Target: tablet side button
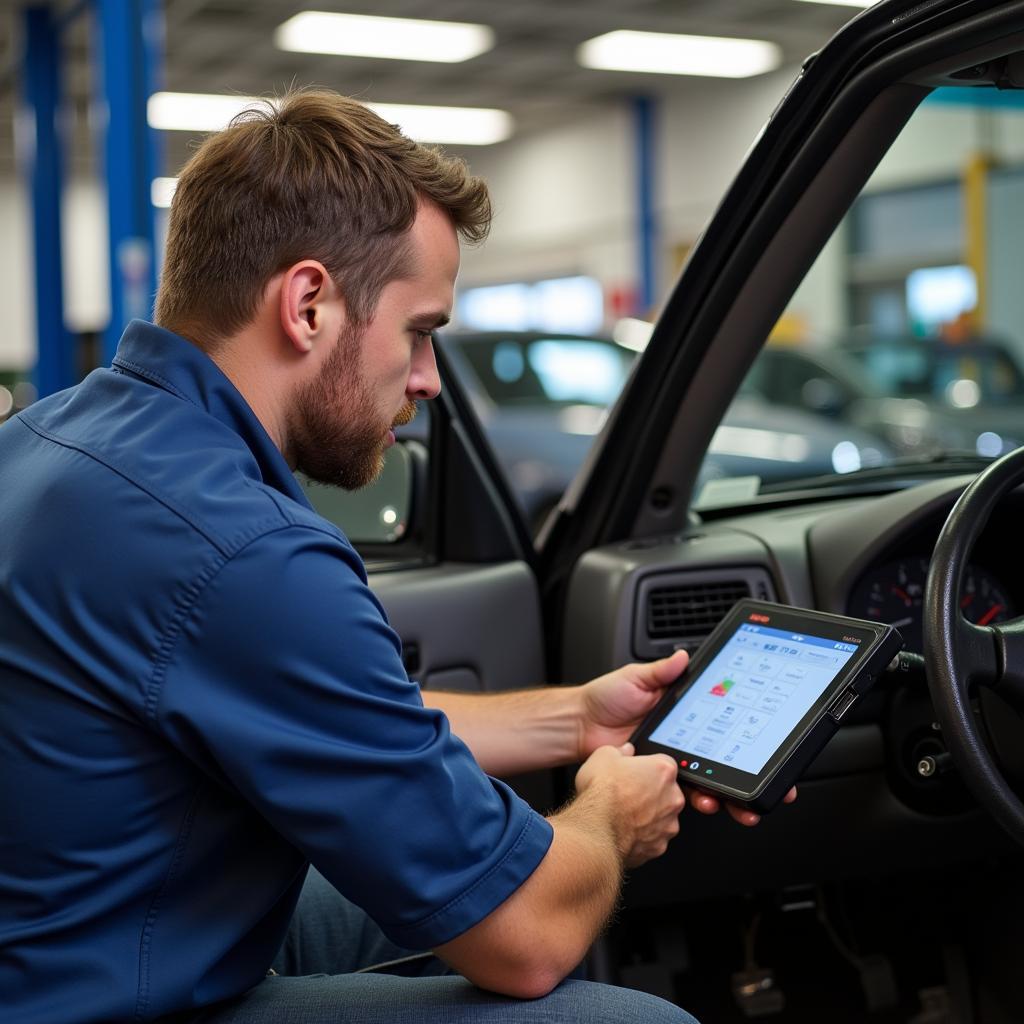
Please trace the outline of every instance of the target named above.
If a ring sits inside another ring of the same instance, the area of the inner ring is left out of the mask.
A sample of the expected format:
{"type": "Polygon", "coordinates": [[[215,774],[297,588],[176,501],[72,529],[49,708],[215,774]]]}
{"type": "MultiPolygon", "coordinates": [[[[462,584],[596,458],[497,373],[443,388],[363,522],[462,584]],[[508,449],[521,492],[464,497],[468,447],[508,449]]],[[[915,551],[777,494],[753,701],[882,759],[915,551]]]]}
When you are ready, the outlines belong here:
{"type": "Polygon", "coordinates": [[[847,690],[834,701],[832,706],[829,710],[829,714],[838,722],[843,716],[856,701],[859,696],[851,690],[847,690]]]}

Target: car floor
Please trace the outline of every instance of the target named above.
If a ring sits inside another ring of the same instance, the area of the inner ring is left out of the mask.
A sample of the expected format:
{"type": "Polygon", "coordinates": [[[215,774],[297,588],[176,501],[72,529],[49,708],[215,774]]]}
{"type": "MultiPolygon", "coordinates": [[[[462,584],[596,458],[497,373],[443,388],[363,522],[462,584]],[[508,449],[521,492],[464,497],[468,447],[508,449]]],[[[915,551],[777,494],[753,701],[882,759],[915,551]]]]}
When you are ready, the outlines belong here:
{"type": "Polygon", "coordinates": [[[1013,864],[967,863],[954,873],[920,870],[912,874],[793,888],[782,893],[653,909],[623,909],[610,931],[603,950],[610,980],[661,995],[690,1011],[703,1024],[730,1024],[757,1019],[816,1024],[1021,1024],[1024,1020],[1024,887],[1013,864]]]}

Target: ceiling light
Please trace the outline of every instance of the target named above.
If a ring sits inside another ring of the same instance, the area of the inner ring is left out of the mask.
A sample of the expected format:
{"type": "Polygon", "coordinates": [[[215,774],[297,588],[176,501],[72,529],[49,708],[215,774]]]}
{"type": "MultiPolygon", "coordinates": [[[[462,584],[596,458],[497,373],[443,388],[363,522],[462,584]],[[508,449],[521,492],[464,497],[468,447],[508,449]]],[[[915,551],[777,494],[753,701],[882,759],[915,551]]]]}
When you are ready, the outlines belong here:
{"type": "MultiPolygon", "coordinates": [[[[398,125],[407,136],[418,141],[454,145],[487,145],[502,141],[512,134],[514,123],[510,113],[499,109],[372,103],[366,105],[387,121],[398,125]]],[[[260,103],[256,97],[161,92],[153,94],[148,101],[147,115],[150,126],[157,129],[205,132],[221,130],[240,112],[260,103]]]]}
{"type": "Polygon", "coordinates": [[[151,185],[151,201],[153,206],[160,208],[169,208],[178,182],[177,177],[159,177],[152,180],[151,185]]]}
{"type": "Polygon", "coordinates": [[[577,49],[577,59],[581,65],[592,68],[638,72],[740,78],[761,74],[776,68],[781,64],[781,49],[769,41],[617,30],[586,41],[577,49]]]}
{"type": "Polygon", "coordinates": [[[399,126],[404,134],[418,141],[459,145],[488,145],[503,141],[512,134],[514,123],[510,113],[499,109],[369,103],[368,106],[384,119],[399,126]]]}
{"type": "Polygon", "coordinates": [[[296,15],[278,27],[273,38],[279,49],[294,51],[450,63],[466,61],[492,48],[494,44],[494,31],[487,26],[476,24],[355,15],[308,11],[296,15]]]}
{"type": "Polygon", "coordinates": [[[156,129],[205,132],[222,130],[235,115],[259,102],[258,98],[235,95],[158,92],[150,96],[147,105],[147,119],[150,126],[156,129]]]}

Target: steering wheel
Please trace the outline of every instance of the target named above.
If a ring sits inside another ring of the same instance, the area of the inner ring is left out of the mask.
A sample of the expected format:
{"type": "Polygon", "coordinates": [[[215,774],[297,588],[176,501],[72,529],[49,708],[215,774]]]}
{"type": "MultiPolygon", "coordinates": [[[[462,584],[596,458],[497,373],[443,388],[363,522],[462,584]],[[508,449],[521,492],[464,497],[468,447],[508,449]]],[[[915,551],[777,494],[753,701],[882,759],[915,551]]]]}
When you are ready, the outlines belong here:
{"type": "Polygon", "coordinates": [[[970,554],[999,500],[1024,481],[1024,448],[1020,448],[992,463],[969,485],[951,510],[936,544],[927,579],[924,601],[924,658],[931,700],[947,746],[969,790],[1015,840],[1024,845],[1024,806],[993,754],[981,717],[974,709],[975,696],[984,705],[993,693],[1003,701],[988,702],[1011,714],[1024,710],[1024,617],[996,625],[980,626],[967,622],[960,610],[962,583],[970,554]]]}

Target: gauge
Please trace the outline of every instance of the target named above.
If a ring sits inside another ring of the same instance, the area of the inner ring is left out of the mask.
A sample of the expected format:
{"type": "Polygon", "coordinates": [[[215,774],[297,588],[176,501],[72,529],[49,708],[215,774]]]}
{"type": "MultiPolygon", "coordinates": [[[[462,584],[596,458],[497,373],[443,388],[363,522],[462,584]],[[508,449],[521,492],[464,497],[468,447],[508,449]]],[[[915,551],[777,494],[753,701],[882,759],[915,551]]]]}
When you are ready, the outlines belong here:
{"type": "Polygon", "coordinates": [[[855,590],[851,603],[851,614],[893,625],[901,632],[907,649],[920,651],[922,646],[922,609],[928,562],[924,557],[903,559],[883,565],[868,575],[855,590]]]}
{"type": "MultiPolygon", "coordinates": [[[[852,591],[849,603],[849,614],[890,624],[900,630],[907,650],[919,652],[923,649],[923,600],[929,562],[925,557],[909,557],[884,564],[870,571],[852,591]]],[[[968,565],[961,592],[960,607],[965,618],[982,626],[1009,620],[1015,612],[1004,589],[991,573],[975,565],[968,565]]]]}
{"type": "Polygon", "coordinates": [[[978,567],[969,565],[961,594],[960,605],[964,617],[970,621],[982,626],[1006,621],[1013,617],[1009,600],[1001,586],[989,572],[978,567]]]}

